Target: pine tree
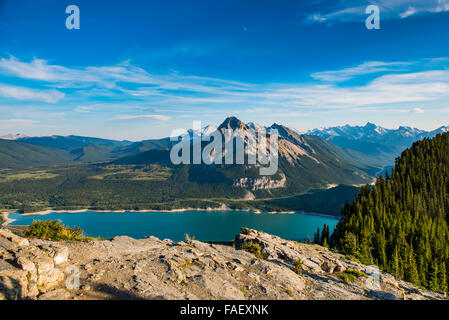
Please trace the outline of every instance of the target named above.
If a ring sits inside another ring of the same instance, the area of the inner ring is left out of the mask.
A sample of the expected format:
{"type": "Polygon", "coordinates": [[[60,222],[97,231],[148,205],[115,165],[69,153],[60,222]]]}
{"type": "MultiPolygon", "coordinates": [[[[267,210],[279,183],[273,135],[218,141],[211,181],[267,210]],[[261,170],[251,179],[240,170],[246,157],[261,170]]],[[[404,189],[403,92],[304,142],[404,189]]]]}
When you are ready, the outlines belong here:
{"type": "Polygon", "coordinates": [[[420,286],[420,280],[418,272],[418,270],[412,247],[409,250],[407,263],[406,270],[406,275],[405,280],[406,280],[418,286],[420,286]]]}
{"type": "Polygon", "coordinates": [[[330,236],[329,227],[325,224],[324,224],[320,239],[320,244],[323,246],[328,247],[328,245],[330,241],[330,236]]]}
{"type": "Polygon", "coordinates": [[[444,292],[448,292],[447,277],[446,265],[444,261],[440,264],[439,271],[438,279],[439,283],[439,290],[444,292]]]}
{"type": "Polygon", "coordinates": [[[434,262],[432,265],[431,271],[429,277],[430,281],[429,282],[429,289],[436,292],[437,290],[438,292],[440,288],[439,285],[439,271],[437,262],[434,262]]]}
{"type": "Polygon", "coordinates": [[[393,257],[391,269],[392,274],[397,278],[400,278],[400,273],[401,275],[400,268],[400,264],[399,255],[397,247],[395,247],[393,257]]]}
{"type": "Polygon", "coordinates": [[[344,237],[341,242],[342,251],[346,254],[347,254],[354,257],[359,257],[359,253],[357,241],[357,237],[352,233],[348,232],[344,237]]]}
{"type": "Polygon", "coordinates": [[[314,236],[314,244],[320,244],[320,230],[321,229],[317,228],[317,231],[314,236]]]}

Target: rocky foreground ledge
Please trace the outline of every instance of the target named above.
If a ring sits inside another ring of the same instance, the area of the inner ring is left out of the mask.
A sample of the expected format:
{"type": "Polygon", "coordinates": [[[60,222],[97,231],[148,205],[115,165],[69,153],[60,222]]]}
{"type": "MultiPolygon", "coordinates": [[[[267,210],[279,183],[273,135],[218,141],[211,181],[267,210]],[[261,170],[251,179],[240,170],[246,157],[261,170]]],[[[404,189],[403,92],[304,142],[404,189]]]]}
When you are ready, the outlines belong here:
{"type": "Polygon", "coordinates": [[[72,299],[76,300],[97,299],[317,299],[347,300],[352,299],[446,299],[443,295],[422,290],[409,283],[397,280],[389,274],[381,273],[377,288],[365,274],[366,266],[352,261],[323,247],[290,241],[258,231],[242,228],[242,233],[236,236],[233,246],[210,244],[194,240],[176,243],[170,240],[160,240],[154,237],[138,240],[127,237],[117,237],[110,241],[74,242],[55,242],[39,240],[29,240],[15,235],[6,229],[0,229],[0,299],[72,299]],[[345,274],[355,275],[350,282],[345,274]],[[76,279],[79,273],[79,287],[76,279]]]}

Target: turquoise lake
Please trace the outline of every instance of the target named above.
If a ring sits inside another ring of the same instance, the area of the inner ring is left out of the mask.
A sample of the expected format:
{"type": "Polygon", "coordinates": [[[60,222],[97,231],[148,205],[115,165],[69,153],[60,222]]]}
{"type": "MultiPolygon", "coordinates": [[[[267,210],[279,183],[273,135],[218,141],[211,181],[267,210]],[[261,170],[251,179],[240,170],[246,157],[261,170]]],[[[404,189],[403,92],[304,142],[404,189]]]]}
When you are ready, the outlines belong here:
{"type": "Polygon", "coordinates": [[[143,238],[149,236],[153,236],[163,239],[167,238],[176,241],[184,240],[186,233],[201,241],[224,241],[233,240],[235,235],[239,233],[241,227],[246,227],[267,232],[287,239],[302,241],[313,237],[318,227],[322,229],[323,225],[327,224],[332,232],[339,220],[332,218],[317,215],[301,213],[289,214],[272,214],[264,213],[260,214],[244,211],[195,211],[173,212],[133,212],[119,213],[115,212],[105,213],[91,212],[87,211],[80,213],[53,213],[46,215],[36,215],[24,216],[18,213],[9,214],[10,219],[17,219],[10,225],[29,225],[35,220],[60,220],[64,225],[74,227],[82,227],[86,236],[108,238],[124,235],[136,238],[143,238]]]}

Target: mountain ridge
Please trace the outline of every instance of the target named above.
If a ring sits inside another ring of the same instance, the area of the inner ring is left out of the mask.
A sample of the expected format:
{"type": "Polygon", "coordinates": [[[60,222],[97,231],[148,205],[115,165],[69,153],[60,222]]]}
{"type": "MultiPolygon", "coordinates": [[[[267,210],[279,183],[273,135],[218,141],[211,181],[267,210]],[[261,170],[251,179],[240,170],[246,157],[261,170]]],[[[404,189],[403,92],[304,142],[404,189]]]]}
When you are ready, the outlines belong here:
{"type": "MultiPolygon", "coordinates": [[[[348,125],[309,130],[305,134],[318,136],[338,146],[346,151],[349,156],[372,167],[382,168],[383,167],[390,167],[394,164],[394,160],[400,155],[403,150],[409,148],[415,142],[427,138],[431,138],[440,133],[449,132],[449,126],[443,126],[431,131],[427,131],[407,126],[401,126],[396,129],[387,129],[369,122],[364,126],[352,126],[348,125]]],[[[369,169],[367,172],[372,173],[369,169]]]]}

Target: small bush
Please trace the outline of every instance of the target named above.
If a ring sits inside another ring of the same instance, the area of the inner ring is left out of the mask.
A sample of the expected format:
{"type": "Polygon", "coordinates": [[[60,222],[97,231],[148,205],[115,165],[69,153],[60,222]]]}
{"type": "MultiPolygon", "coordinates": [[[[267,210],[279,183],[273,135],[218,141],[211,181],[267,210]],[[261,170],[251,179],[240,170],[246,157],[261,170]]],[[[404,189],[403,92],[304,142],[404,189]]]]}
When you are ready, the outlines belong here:
{"type": "Polygon", "coordinates": [[[35,220],[24,232],[24,236],[46,240],[61,241],[79,241],[87,239],[83,235],[83,230],[80,228],[74,229],[70,227],[66,227],[62,225],[60,221],[56,221],[50,220],[43,221],[35,220]]]}
{"type": "Polygon", "coordinates": [[[268,254],[262,252],[262,249],[260,245],[251,241],[241,245],[240,249],[248,252],[253,254],[257,257],[262,259],[266,259],[268,258],[268,254]]]}
{"type": "Polygon", "coordinates": [[[301,275],[303,270],[303,261],[299,258],[293,263],[293,267],[292,269],[296,274],[301,275]]]}
{"type": "Polygon", "coordinates": [[[368,277],[368,275],[364,272],[358,270],[352,269],[348,269],[344,271],[340,273],[339,272],[339,276],[344,282],[348,283],[352,283],[356,281],[359,277],[368,277]]]}
{"type": "Polygon", "coordinates": [[[196,246],[191,242],[195,240],[195,236],[190,236],[189,234],[185,234],[185,241],[188,246],[192,248],[196,248],[196,246]]]}
{"type": "Polygon", "coordinates": [[[183,264],[179,265],[180,270],[181,269],[185,269],[194,265],[195,263],[196,262],[186,259],[185,258],[185,262],[183,264]]]}

